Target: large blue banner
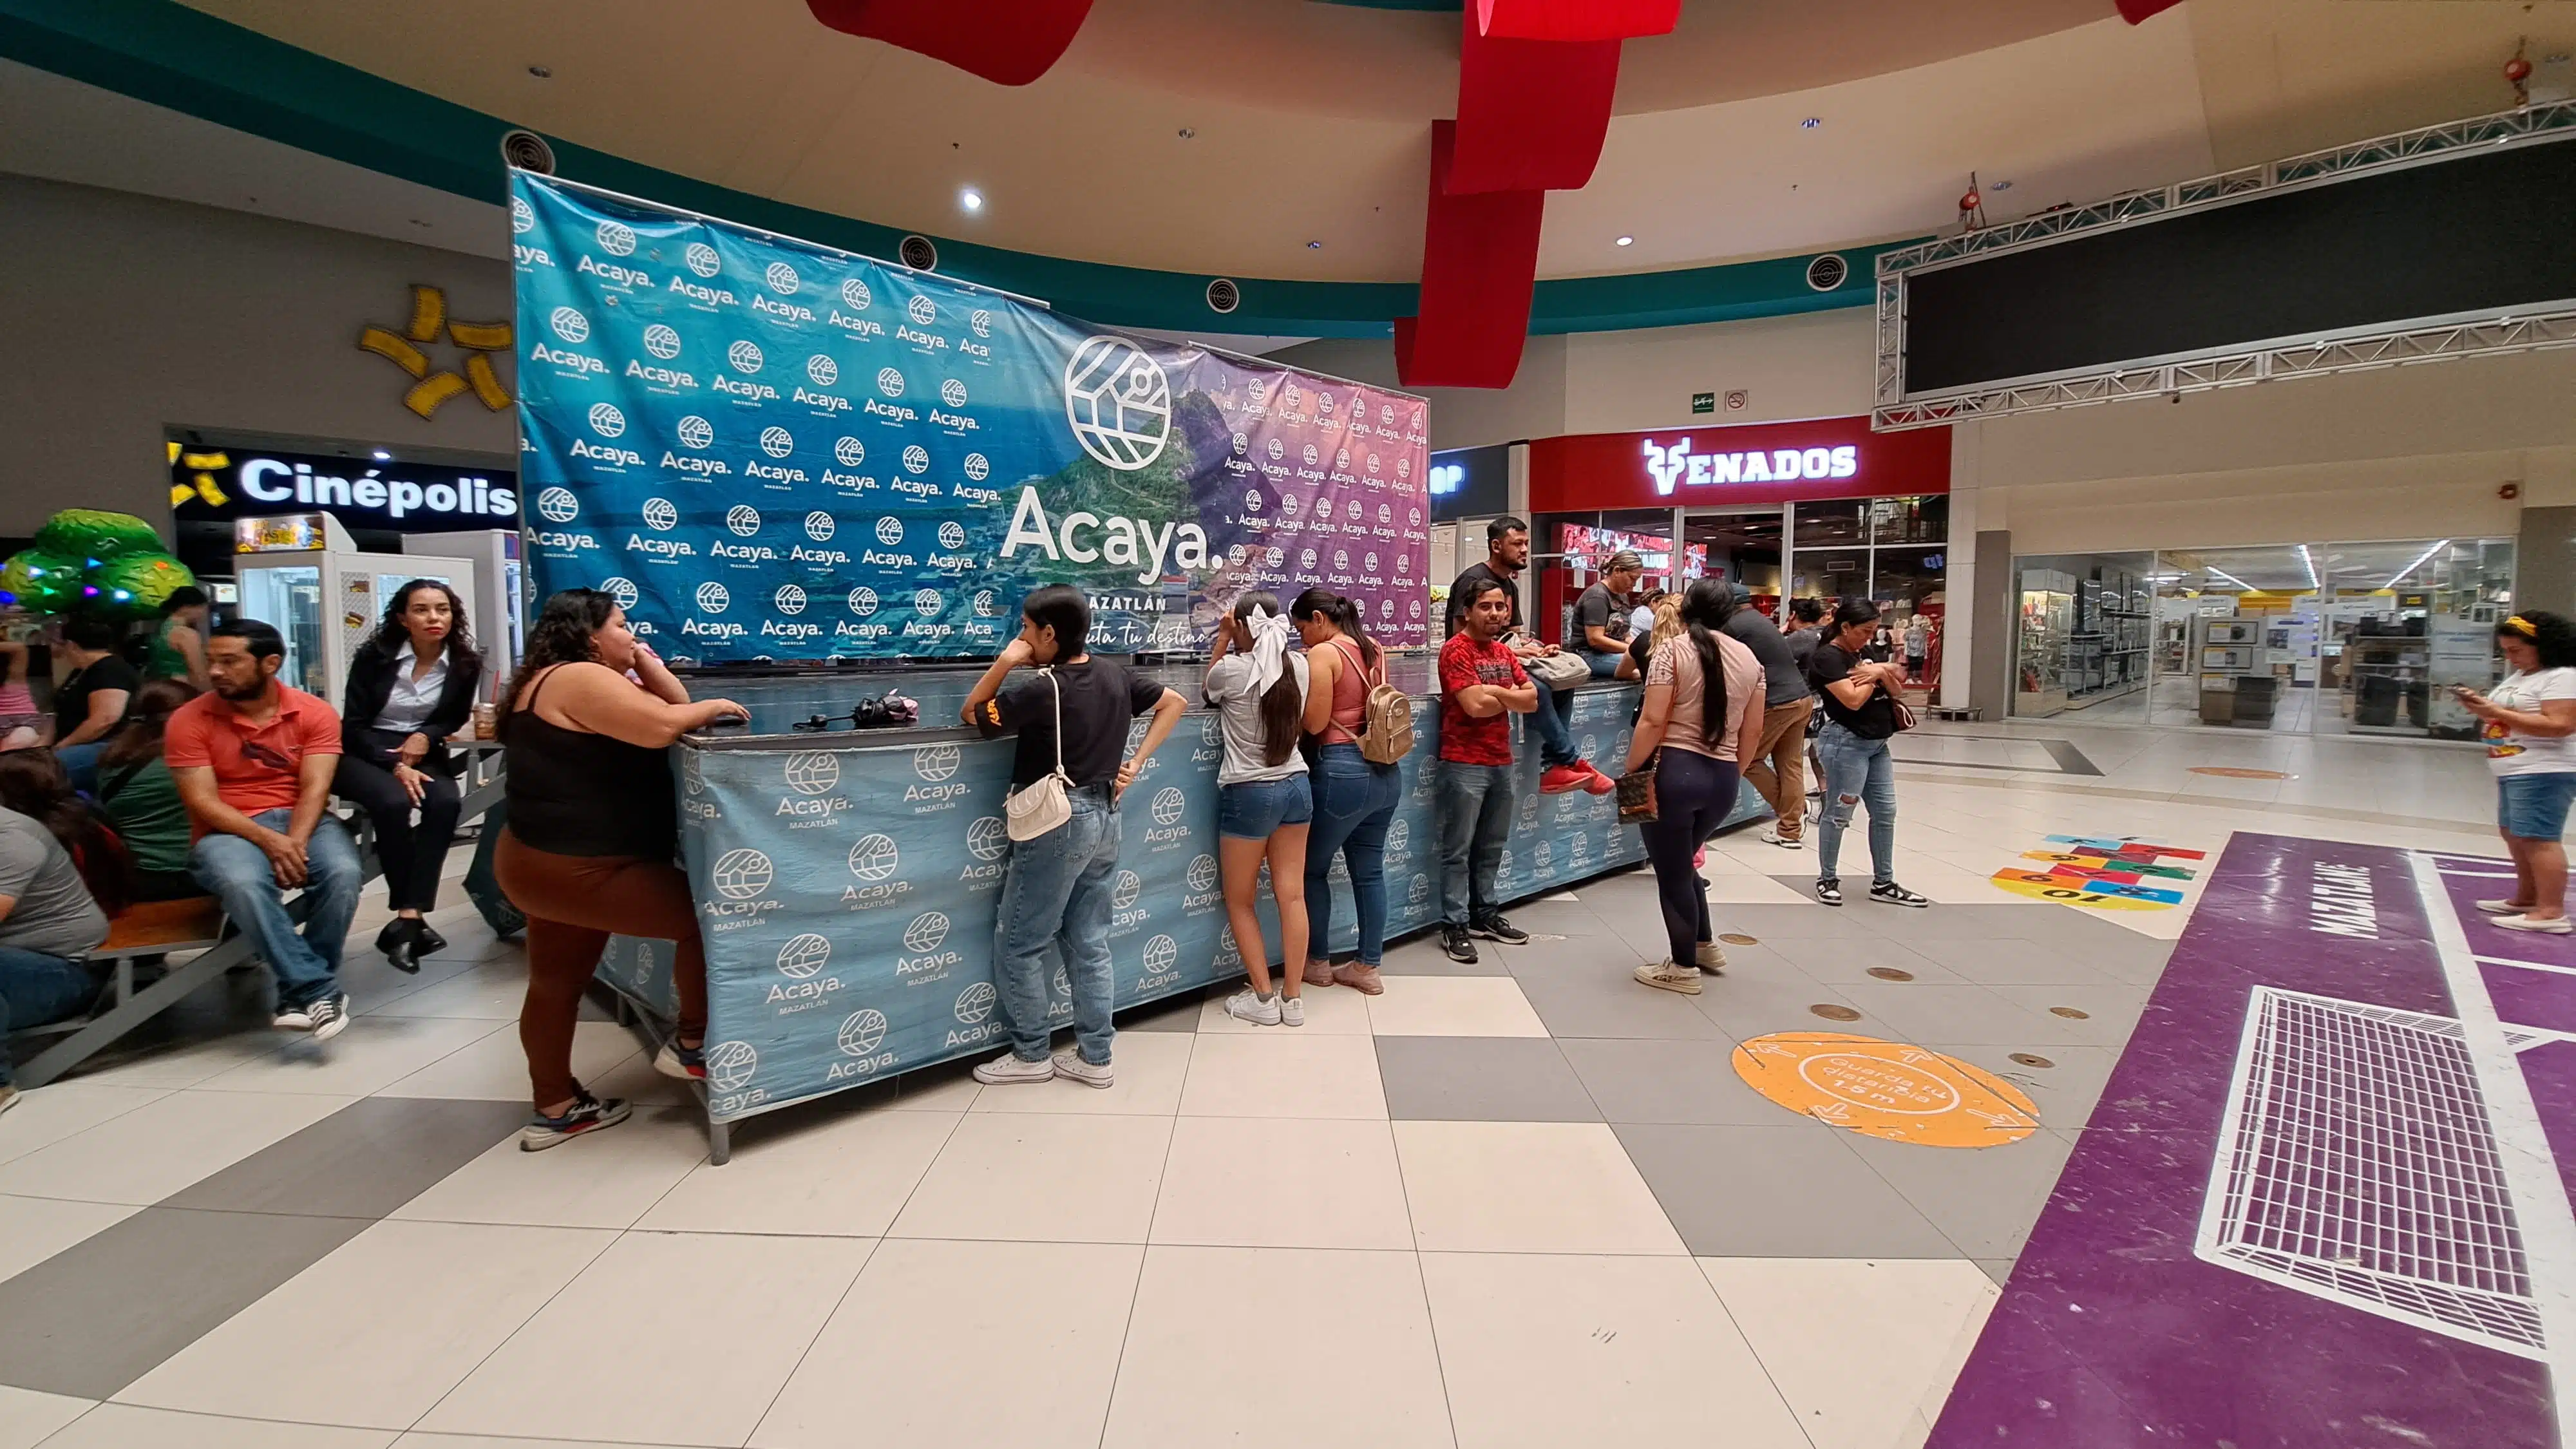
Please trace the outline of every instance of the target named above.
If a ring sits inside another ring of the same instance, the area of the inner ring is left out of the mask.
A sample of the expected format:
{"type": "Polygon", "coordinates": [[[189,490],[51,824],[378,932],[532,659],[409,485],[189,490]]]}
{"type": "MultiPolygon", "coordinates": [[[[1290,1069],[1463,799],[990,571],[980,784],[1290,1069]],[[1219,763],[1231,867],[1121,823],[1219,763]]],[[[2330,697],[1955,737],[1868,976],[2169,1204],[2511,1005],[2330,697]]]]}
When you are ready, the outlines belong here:
{"type": "Polygon", "coordinates": [[[1317,583],[1360,601],[1374,637],[1395,648],[1428,642],[1425,406],[1418,398],[1096,328],[998,293],[691,214],[666,211],[522,172],[512,174],[523,498],[534,592],[584,585],[612,591],[662,655],[698,662],[993,654],[1016,629],[1017,599],[1038,582],[1075,582],[1093,598],[1096,646],[1119,651],[1203,648],[1219,613],[1247,588],[1292,592],[1317,583]]]}
{"type": "MultiPolygon", "coordinates": [[[[993,1051],[1001,1036],[991,967],[1008,842],[1001,817],[1013,746],[1008,740],[912,746],[678,751],[684,854],[699,907],[709,973],[710,1114],[724,1121],[953,1058],[993,1051]]],[[[1226,924],[1215,859],[1220,739],[1214,713],[1192,713],[1158,752],[1122,801],[1123,838],[1110,941],[1121,1009],[1239,976],[1242,961],[1226,924]]],[[[1497,882],[1503,900],[1524,899],[1644,858],[1638,831],[1617,824],[1615,799],[1581,792],[1540,795],[1534,739],[1524,739],[1512,830],[1497,882]]],[[[1432,806],[1438,708],[1428,700],[1416,702],[1417,746],[1399,767],[1404,785],[1384,850],[1391,937],[1439,920],[1437,838],[1432,806]]],[[[1574,697],[1573,731],[1581,753],[1606,770],[1624,761],[1636,691],[1624,688],[1583,690],[1574,697]]],[[[670,945],[618,938],[600,969],[603,978],[668,1016],[670,945]]],[[[1357,926],[1346,872],[1337,858],[1332,870],[1334,950],[1353,949],[1357,926]]],[[[1265,879],[1260,906],[1267,943],[1280,940],[1265,879]]],[[[1071,1002],[1059,965],[1053,1012],[1069,1026],[1071,1002]]],[[[1738,817],[1768,813],[1746,785],[1738,817]]]]}

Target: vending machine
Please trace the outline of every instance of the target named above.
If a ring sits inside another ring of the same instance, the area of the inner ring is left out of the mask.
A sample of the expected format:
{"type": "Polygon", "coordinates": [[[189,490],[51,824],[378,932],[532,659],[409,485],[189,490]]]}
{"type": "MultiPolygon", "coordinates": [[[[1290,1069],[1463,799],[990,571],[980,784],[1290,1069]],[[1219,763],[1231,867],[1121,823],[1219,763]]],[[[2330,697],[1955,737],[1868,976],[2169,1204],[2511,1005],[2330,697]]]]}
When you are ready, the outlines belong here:
{"type": "Polygon", "coordinates": [[[378,628],[384,608],[403,583],[421,576],[442,581],[467,600],[478,598],[476,563],[465,557],[419,558],[359,551],[333,515],[318,512],[235,520],[238,601],[234,616],[267,622],[279,630],[287,651],[278,676],[283,682],[327,700],[336,710],[352,656],[378,628]]]}
{"type": "Polygon", "coordinates": [[[524,652],[524,617],[526,613],[520,534],[513,530],[498,529],[404,535],[403,552],[426,571],[450,559],[464,559],[472,565],[475,588],[453,585],[465,600],[472,637],[485,662],[478,698],[495,703],[524,652]]]}

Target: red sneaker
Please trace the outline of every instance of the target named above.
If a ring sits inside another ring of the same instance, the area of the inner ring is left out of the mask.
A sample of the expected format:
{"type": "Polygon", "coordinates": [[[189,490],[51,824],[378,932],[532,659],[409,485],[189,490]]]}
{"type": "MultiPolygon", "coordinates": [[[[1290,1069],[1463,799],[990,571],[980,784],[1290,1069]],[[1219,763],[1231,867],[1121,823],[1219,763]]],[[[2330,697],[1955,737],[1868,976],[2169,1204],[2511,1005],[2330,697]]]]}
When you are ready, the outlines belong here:
{"type": "Polygon", "coordinates": [[[1542,793],[1552,794],[1565,793],[1573,790],[1589,788],[1592,774],[1586,767],[1576,764],[1549,767],[1542,772],[1540,786],[1542,793]]]}
{"type": "Polygon", "coordinates": [[[1587,762],[1578,762],[1578,767],[1582,769],[1587,776],[1584,787],[1595,796],[1615,793],[1617,786],[1616,780],[1605,775],[1587,762]]]}

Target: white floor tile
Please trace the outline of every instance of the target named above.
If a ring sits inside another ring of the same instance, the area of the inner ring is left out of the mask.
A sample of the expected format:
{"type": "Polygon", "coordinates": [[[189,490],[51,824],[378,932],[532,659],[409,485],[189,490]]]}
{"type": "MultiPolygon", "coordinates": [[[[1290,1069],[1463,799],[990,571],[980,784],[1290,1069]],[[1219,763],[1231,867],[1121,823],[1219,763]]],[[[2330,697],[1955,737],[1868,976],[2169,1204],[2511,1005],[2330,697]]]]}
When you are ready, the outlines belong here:
{"type": "Polygon", "coordinates": [[[317,1095],[180,1091],[154,1101],[83,1132],[0,1165],[0,1193],[149,1205],[326,1117],[355,1099],[317,1095]]]}
{"type": "Polygon", "coordinates": [[[702,1117],[672,1109],[639,1109],[625,1124],[556,1149],[534,1153],[523,1151],[514,1133],[395,1211],[392,1219],[619,1229],[629,1227],[707,1157],[702,1117]]]}
{"type": "Polygon", "coordinates": [[[636,1226],[649,1230],[797,1234],[874,1238],[884,1233],[955,1130],[960,1115],[873,1110],[828,1115],[790,1131],[771,1129],[739,1146],[726,1165],[698,1164],[650,1209],[636,1226]]]}
{"type": "Polygon", "coordinates": [[[1900,1439],[1915,1414],[1934,1420],[1968,1349],[2000,1291],[1976,1264],[1955,1260],[1890,1260],[1707,1258],[1698,1263],[1817,1449],[1879,1449],[1900,1439]],[[1868,1353],[1853,1351],[1853,1324],[1869,1324],[1868,1353]]]}
{"type": "Polygon", "coordinates": [[[378,1222],[115,1395],[116,1402],[213,1414],[291,1413],[300,1421],[400,1430],[416,1422],[615,1239],[603,1231],[415,1222],[378,1222]]]}
{"type": "Polygon", "coordinates": [[[368,1096],[486,1037],[502,1033],[515,1050],[518,1036],[506,1023],[491,1020],[362,1016],[352,1019],[345,1031],[326,1043],[295,1038],[277,1052],[220,1073],[200,1084],[197,1090],[316,1093],[341,1096],[368,1096]]]}
{"type": "MultiPolygon", "coordinates": [[[[1281,1029],[1316,1035],[1368,1035],[1370,1028],[1367,1006],[1370,998],[1356,990],[1342,986],[1320,987],[1308,985],[1301,987],[1306,1019],[1303,1027],[1291,1028],[1262,1026],[1234,1017],[1223,1010],[1223,996],[1213,997],[1202,1004],[1197,1030],[1201,1035],[1224,1034],[1259,1034],[1281,1029]]],[[[1242,985],[1240,981],[1228,983],[1229,989],[1242,985]]],[[[1133,1039],[1122,1035],[1121,1042],[1133,1039]]]]}
{"type": "Polygon", "coordinates": [[[661,1449],[657,1446],[594,1440],[534,1439],[530,1438],[480,1435],[461,1435],[414,1431],[395,1439],[392,1449],[661,1449]]]}
{"type": "Polygon", "coordinates": [[[521,964],[498,961],[471,969],[448,979],[370,1007],[363,1015],[406,1017],[441,1017],[509,1021],[518,1019],[526,990],[527,973],[521,964]]]}
{"type": "Polygon", "coordinates": [[[91,1409],[95,1401],[0,1385],[0,1449],[31,1449],[91,1409]]]}
{"type": "Polygon", "coordinates": [[[1254,1118],[1301,1117],[1385,1119],[1387,1111],[1373,1040],[1367,1037],[1307,1034],[1285,1027],[1244,1035],[1209,1035],[1198,1038],[1180,1108],[1183,1115],[1254,1118]]]}
{"type": "Polygon", "coordinates": [[[1444,1449],[1454,1443],[1420,1277],[1413,1254],[1282,1249],[1156,1246],[1148,1250],[1101,1449],[1171,1449],[1220,1444],[1239,1449],[1311,1449],[1318,1445],[1366,1446],[1370,1449],[1444,1449]]]}
{"type": "Polygon", "coordinates": [[[1460,1449],[1551,1449],[1570,1444],[1719,1444],[1746,1449],[1808,1449],[1798,1423],[1695,1266],[1686,1258],[1425,1253],[1421,1260],[1460,1449]]]}
{"type": "Polygon", "coordinates": [[[1414,1244],[1404,1190],[1389,1124],[1377,1121],[1283,1118],[1264,1120],[1182,1117],[1175,1125],[1152,1229],[1154,1243],[1364,1249],[1408,1249],[1414,1244]]]}
{"type": "Polygon", "coordinates": [[[281,1050],[290,1038],[286,1032],[260,1027],[143,1052],[133,1059],[83,1071],[73,1081],[82,1085],[172,1089],[195,1086],[221,1073],[281,1050]]]}
{"type": "Polygon", "coordinates": [[[960,1122],[889,1231],[893,1237],[1139,1243],[1147,1239],[1173,1121],[1159,1117],[970,1113],[960,1122]]]}
{"type": "MultiPolygon", "coordinates": [[[[502,1027],[381,1089],[383,1095],[395,1096],[528,1101],[532,1091],[525,1054],[516,1032],[502,1027]]],[[[574,1076],[585,1083],[601,1080],[640,1051],[640,1043],[630,1030],[610,1022],[583,1021],[576,1023],[572,1062],[574,1076]]]]}
{"type": "Polygon", "coordinates": [[[1393,1125],[1417,1243],[1425,1251],[1678,1255],[1684,1252],[1680,1238],[1609,1127],[1603,1124],[1401,1120],[1393,1125]]]}
{"type": "Polygon", "coordinates": [[[1549,1034],[1515,979],[1509,976],[1397,976],[1385,978],[1386,991],[1367,1003],[1373,1033],[1384,1036],[1542,1037],[1549,1034]]]}
{"type": "Polygon", "coordinates": [[[1063,1079],[1043,1084],[983,1090],[974,1097],[971,1111],[1058,1114],[1172,1115],[1177,1109],[1187,1076],[1195,1036],[1179,1032],[1125,1032],[1117,1036],[1113,1048],[1114,1085],[1106,1090],[1063,1079]]]}
{"type": "Polygon", "coordinates": [[[140,1210],[140,1206],[30,1197],[0,1196],[0,1282],[85,1240],[140,1210]]]}
{"type": "Polygon", "coordinates": [[[1098,1444],[1119,1364],[1144,1249],[1130,1245],[894,1240],[880,1245],[749,1442],[760,1449],[838,1449],[859,1440],[916,1449],[1091,1449],[1098,1444]]]}
{"type": "Polygon", "coordinates": [[[44,1442],[44,1449],[387,1449],[395,1436],[390,1431],[202,1415],[110,1403],[101,1405],[44,1442]]]}
{"type": "Polygon", "coordinates": [[[740,1445],[749,1436],[874,1248],[873,1240],[633,1232],[622,1237],[421,1421],[420,1428],[434,1431],[637,1443],[740,1445]],[[580,1372],[566,1372],[566,1355],[577,1357],[580,1372]]]}
{"type": "Polygon", "coordinates": [[[0,1116],[0,1164],[79,1133],[167,1095],[168,1088],[107,1085],[86,1080],[72,1080],[22,1092],[15,1106],[0,1116]]]}

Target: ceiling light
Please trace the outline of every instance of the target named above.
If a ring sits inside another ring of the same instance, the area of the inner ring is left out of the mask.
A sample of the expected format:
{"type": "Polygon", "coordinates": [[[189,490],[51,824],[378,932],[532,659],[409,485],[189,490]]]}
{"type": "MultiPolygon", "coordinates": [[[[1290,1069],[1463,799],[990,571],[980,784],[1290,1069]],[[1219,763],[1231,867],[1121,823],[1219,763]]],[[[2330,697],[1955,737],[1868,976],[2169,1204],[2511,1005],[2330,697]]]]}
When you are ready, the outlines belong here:
{"type": "Polygon", "coordinates": [[[1629,235],[1623,235],[1615,239],[1615,245],[1624,248],[1632,245],[1635,239],[1629,235]]]}
{"type": "Polygon", "coordinates": [[[1179,139],[1186,140],[1194,139],[1196,135],[1195,129],[1187,126],[1178,129],[1177,135],[1179,139]]]}
{"type": "Polygon", "coordinates": [[[534,78],[543,79],[550,79],[553,73],[549,67],[541,65],[529,65],[526,72],[534,78]]]}
{"type": "Polygon", "coordinates": [[[1820,129],[1823,123],[1820,117],[1809,116],[1801,120],[1800,129],[1811,131],[1820,129]]]}
{"type": "Polygon", "coordinates": [[[959,203],[962,209],[970,213],[980,211],[984,204],[984,197],[976,188],[969,187],[961,190],[959,194],[959,203]]]}
{"type": "Polygon", "coordinates": [[[1313,250],[1321,250],[1324,244],[1319,240],[1311,240],[1306,244],[1308,249],[1313,250]]]}
{"type": "Polygon", "coordinates": [[[371,451],[373,459],[380,462],[391,461],[393,456],[389,451],[378,449],[371,451]]]}
{"type": "Polygon", "coordinates": [[[2213,565],[2208,565],[2205,570],[2209,575],[2227,582],[2246,592],[2260,592],[2254,586],[2213,565]]]}
{"type": "Polygon", "coordinates": [[[2311,590],[2319,588],[2319,580],[2308,544],[2299,544],[2298,549],[2307,576],[2308,586],[2311,590]]]}
{"type": "Polygon", "coordinates": [[[2451,540],[2446,538],[2438,541],[2429,547],[2388,581],[2382,588],[2391,590],[2409,574],[2422,565],[2436,553],[2448,546],[2451,540]]]}
{"type": "Polygon", "coordinates": [[[1997,181],[1991,184],[1991,189],[1997,192],[2009,191],[2014,185],[2013,181],[2006,179],[1997,181]]]}

